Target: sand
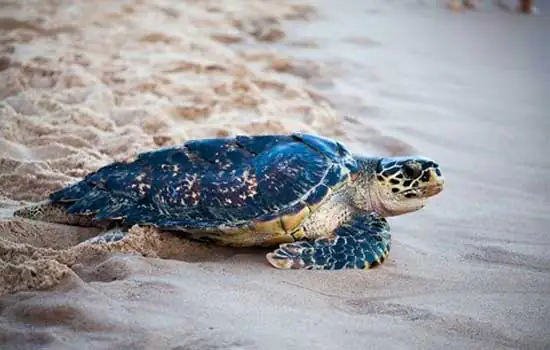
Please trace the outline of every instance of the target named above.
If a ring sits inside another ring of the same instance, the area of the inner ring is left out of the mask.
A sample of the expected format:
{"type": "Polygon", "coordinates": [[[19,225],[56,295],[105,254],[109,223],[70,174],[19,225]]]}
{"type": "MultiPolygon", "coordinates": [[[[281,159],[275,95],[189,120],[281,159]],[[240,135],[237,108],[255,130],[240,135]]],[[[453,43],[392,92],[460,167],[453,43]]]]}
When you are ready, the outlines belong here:
{"type": "MultiPolygon", "coordinates": [[[[39,1],[20,4],[16,1],[5,6],[0,23],[3,32],[1,86],[1,158],[0,189],[2,217],[9,218],[14,208],[44,199],[51,192],[114,160],[130,158],[139,152],[198,138],[241,134],[286,133],[296,130],[318,132],[338,123],[340,118],[327,102],[306,86],[303,78],[284,83],[277,75],[284,70],[290,76],[300,64],[256,46],[246,49],[232,48],[230,44],[274,42],[283,39],[282,21],[306,19],[314,15],[310,6],[289,3],[276,6],[272,3],[258,1],[251,5],[195,2],[176,4],[169,2],[100,4],[92,1],[77,4],[39,1]]],[[[99,231],[9,219],[1,223],[2,240],[39,247],[61,249],[68,248],[99,231]]],[[[32,282],[2,283],[0,289],[11,292],[22,289],[49,286],[58,282],[58,278],[39,281],[45,275],[34,261],[37,277],[32,282]]],[[[11,244],[7,247],[4,269],[25,272],[26,266],[13,266],[11,244]]],[[[68,271],[63,260],[59,275],[64,276],[68,271]]],[[[52,269],[51,261],[44,261],[44,268],[52,269]]],[[[321,75],[314,67],[309,74],[321,75]]]]}
{"type": "Polygon", "coordinates": [[[548,256],[550,215],[549,158],[542,156],[550,124],[547,119],[549,83],[548,12],[542,2],[537,17],[512,15],[487,4],[475,13],[450,13],[442,3],[410,1],[316,1],[315,6],[287,1],[192,1],[78,2],[54,1],[3,2],[0,20],[0,295],[0,349],[213,349],[274,349],[286,348],[355,349],[384,348],[453,349],[548,348],[550,343],[550,260],[548,256]],[[443,167],[448,187],[421,212],[391,219],[394,241],[389,259],[381,267],[367,271],[279,271],[266,264],[263,250],[220,248],[183,240],[149,229],[134,227],[128,240],[112,246],[75,246],[79,242],[96,234],[98,230],[34,222],[11,217],[15,208],[46,198],[47,194],[112,161],[131,157],[137,152],[202,137],[295,131],[314,132],[341,139],[357,152],[392,155],[421,153],[437,159],[443,167]]]}

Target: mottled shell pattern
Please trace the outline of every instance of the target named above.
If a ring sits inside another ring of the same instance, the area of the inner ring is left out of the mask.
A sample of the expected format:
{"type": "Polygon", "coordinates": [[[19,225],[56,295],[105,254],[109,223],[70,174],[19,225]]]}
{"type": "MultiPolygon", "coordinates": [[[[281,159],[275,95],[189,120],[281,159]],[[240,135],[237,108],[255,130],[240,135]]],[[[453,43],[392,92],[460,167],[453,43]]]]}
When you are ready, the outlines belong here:
{"type": "Polygon", "coordinates": [[[195,140],[177,146],[140,154],[132,162],[119,162],[108,165],[87,176],[81,181],[52,194],[50,198],[52,202],[65,204],[69,213],[93,216],[97,221],[114,220],[126,225],[152,225],[166,230],[183,231],[193,234],[197,237],[237,246],[252,245],[268,245],[300,239],[300,226],[333,192],[350,181],[359,170],[359,165],[350,152],[341,143],[315,135],[298,133],[290,135],[249,136],[195,140]]]}

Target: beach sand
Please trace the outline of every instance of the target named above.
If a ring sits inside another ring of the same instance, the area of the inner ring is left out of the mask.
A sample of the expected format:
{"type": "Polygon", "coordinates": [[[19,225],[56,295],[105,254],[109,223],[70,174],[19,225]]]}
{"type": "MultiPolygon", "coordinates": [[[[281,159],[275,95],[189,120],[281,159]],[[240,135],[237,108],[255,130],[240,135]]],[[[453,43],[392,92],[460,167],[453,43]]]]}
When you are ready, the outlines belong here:
{"type": "Polygon", "coordinates": [[[437,1],[317,1],[314,6],[286,1],[169,1],[101,2],[46,1],[3,2],[0,20],[0,294],[0,349],[274,349],[314,347],[320,349],[442,349],[544,349],[550,347],[550,317],[550,211],[550,158],[544,156],[547,141],[550,80],[549,17],[542,2],[538,16],[513,15],[488,5],[473,13],[452,13],[437,1]],[[442,163],[447,189],[420,212],[390,219],[394,241],[389,258],[382,266],[368,271],[280,271],[268,266],[260,249],[228,249],[191,242],[149,229],[133,228],[129,239],[111,246],[74,246],[99,231],[12,218],[13,209],[47,198],[47,194],[114,160],[130,158],[138,152],[195,138],[241,134],[285,133],[295,131],[315,132],[342,140],[357,152],[386,155],[422,153],[442,163]]]}

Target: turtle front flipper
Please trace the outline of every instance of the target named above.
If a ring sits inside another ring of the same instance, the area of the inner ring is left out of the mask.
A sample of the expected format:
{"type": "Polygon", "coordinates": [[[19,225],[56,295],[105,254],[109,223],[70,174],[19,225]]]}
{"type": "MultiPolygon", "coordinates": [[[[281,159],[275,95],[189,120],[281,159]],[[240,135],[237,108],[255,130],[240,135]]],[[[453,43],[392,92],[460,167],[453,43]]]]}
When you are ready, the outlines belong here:
{"type": "Polygon", "coordinates": [[[391,236],[389,232],[389,225],[386,220],[375,213],[363,213],[357,214],[334,231],[333,236],[326,238],[320,238],[314,241],[302,241],[284,244],[273,252],[266,255],[267,259],[274,267],[282,269],[303,269],[335,270],[349,268],[366,269],[381,264],[389,253],[391,236]]]}

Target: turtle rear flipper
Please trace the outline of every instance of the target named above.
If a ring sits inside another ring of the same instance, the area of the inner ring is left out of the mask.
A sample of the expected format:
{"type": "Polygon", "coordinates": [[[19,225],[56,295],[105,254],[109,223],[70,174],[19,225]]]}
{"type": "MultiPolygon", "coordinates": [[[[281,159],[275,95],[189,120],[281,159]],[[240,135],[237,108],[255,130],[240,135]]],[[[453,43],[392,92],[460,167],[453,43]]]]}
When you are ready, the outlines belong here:
{"type": "Polygon", "coordinates": [[[105,228],[109,226],[108,222],[95,220],[95,218],[91,215],[75,214],[69,212],[65,203],[54,203],[50,201],[46,201],[35,205],[20,208],[14,212],[14,216],[34,220],[63,224],[81,226],[88,226],[105,228]]]}
{"type": "Polygon", "coordinates": [[[267,259],[274,267],[282,269],[303,269],[335,270],[347,268],[353,268],[366,269],[381,264],[388,254],[390,247],[390,240],[389,225],[386,220],[375,213],[363,213],[355,215],[352,219],[335,230],[333,236],[329,238],[321,238],[311,242],[305,241],[283,244],[275,251],[266,255],[267,259]]]}
{"type": "Polygon", "coordinates": [[[80,246],[90,244],[109,244],[118,242],[124,239],[128,235],[128,230],[124,228],[120,227],[115,227],[103,233],[96,236],[90,238],[78,244],[80,246]]]}

